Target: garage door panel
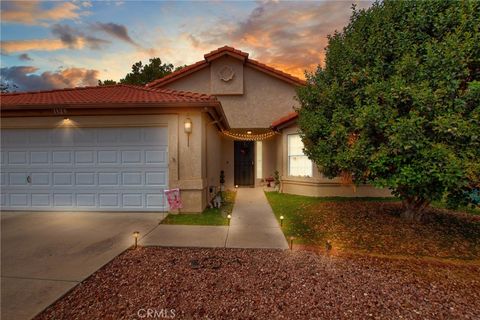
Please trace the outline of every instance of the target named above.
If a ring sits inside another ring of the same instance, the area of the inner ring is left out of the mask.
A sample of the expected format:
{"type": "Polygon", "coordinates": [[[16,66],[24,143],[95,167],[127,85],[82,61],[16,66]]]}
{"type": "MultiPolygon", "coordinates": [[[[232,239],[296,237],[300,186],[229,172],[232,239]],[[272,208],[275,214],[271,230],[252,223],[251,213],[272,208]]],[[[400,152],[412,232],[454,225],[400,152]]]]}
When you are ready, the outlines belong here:
{"type": "Polygon", "coordinates": [[[27,184],[27,174],[24,172],[13,172],[9,173],[9,185],[18,186],[28,185],[27,184]]]}
{"type": "Polygon", "coordinates": [[[76,196],[76,205],[79,207],[88,207],[95,208],[96,206],[96,194],[92,193],[77,193],[76,196]]]}
{"type": "Polygon", "coordinates": [[[53,194],[53,198],[54,206],[57,207],[72,207],[73,205],[73,195],[70,193],[55,193],[53,194]]]}
{"type": "Polygon", "coordinates": [[[97,155],[98,163],[99,165],[104,164],[108,165],[115,164],[120,164],[119,159],[118,152],[116,151],[111,150],[107,151],[98,151],[97,155]]]}
{"type": "Polygon", "coordinates": [[[100,193],[99,196],[99,206],[104,208],[105,207],[113,207],[118,208],[119,206],[119,194],[113,193],[100,193]]]}
{"type": "Polygon", "coordinates": [[[145,163],[148,164],[166,164],[166,150],[146,150],[145,153],[145,163]]]}
{"type": "Polygon", "coordinates": [[[85,165],[91,165],[95,164],[95,160],[94,151],[92,150],[87,150],[83,151],[75,151],[75,162],[76,164],[85,165]]]}
{"type": "Polygon", "coordinates": [[[142,152],[139,150],[127,150],[121,152],[121,163],[124,164],[141,164],[142,162],[142,152]]]}
{"type": "Polygon", "coordinates": [[[122,185],[127,186],[141,186],[143,185],[142,176],[142,172],[123,172],[122,175],[122,185]]]}
{"type": "Polygon", "coordinates": [[[3,209],[50,210],[145,210],[165,211],[167,207],[163,194],[168,185],[168,177],[167,128],[132,128],[41,129],[21,130],[2,130],[2,149],[3,162],[0,180],[2,184],[1,205],[3,209]],[[28,143],[19,143],[20,140],[28,143]]]}
{"type": "Polygon", "coordinates": [[[100,172],[98,175],[99,186],[115,186],[119,185],[119,173],[115,172],[100,172]]]}
{"type": "Polygon", "coordinates": [[[125,193],[123,194],[122,195],[122,203],[123,207],[134,207],[139,208],[143,207],[143,195],[140,193],[125,193]]]}
{"type": "Polygon", "coordinates": [[[51,182],[51,177],[50,179],[51,174],[48,172],[34,172],[30,174],[31,180],[31,185],[34,186],[49,186],[51,185],[50,180],[51,182]]]}
{"type": "Polygon", "coordinates": [[[62,187],[67,186],[73,186],[73,177],[72,173],[68,172],[55,172],[57,173],[53,173],[53,186],[58,187],[58,186],[62,187]]]}
{"type": "Polygon", "coordinates": [[[45,151],[30,151],[30,164],[33,165],[48,165],[49,163],[49,152],[45,151]]]}
{"type": "Polygon", "coordinates": [[[11,207],[25,207],[29,205],[28,196],[28,194],[24,193],[11,193],[9,196],[9,203],[11,207]]]}
{"type": "Polygon", "coordinates": [[[51,205],[51,203],[50,194],[46,193],[32,193],[31,198],[33,208],[34,207],[50,207],[51,205]]]}
{"type": "Polygon", "coordinates": [[[53,164],[70,165],[72,165],[72,158],[71,151],[53,151],[52,154],[53,164]]]}
{"type": "Polygon", "coordinates": [[[27,152],[25,151],[11,151],[9,152],[8,153],[8,164],[11,165],[24,165],[28,164],[27,157],[27,152]]]}
{"type": "Polygon", "coordinates": [[[76,173],[75,174],[75,184],[78,186],[94,186],[96,185],[95,180],[95,173],[93,172],[78,172],[76,173]]]}

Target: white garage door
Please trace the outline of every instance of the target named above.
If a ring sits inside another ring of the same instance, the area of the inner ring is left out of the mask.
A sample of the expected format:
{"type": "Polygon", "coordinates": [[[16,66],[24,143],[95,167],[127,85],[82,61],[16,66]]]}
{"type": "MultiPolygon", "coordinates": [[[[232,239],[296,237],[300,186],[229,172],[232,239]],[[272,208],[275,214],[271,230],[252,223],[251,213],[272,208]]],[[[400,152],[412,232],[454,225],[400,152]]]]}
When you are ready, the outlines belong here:
{"type": "Polygon", "coordinates": [[[90,211],[94,210],[105,211],[166,211],[164,190],[168,185],[168,129],[160,127],[131,127],[127,128],[69,128],[47,129],[9,129],[1,131],[1,206],[3,210],[59,210],[90,211]]]}

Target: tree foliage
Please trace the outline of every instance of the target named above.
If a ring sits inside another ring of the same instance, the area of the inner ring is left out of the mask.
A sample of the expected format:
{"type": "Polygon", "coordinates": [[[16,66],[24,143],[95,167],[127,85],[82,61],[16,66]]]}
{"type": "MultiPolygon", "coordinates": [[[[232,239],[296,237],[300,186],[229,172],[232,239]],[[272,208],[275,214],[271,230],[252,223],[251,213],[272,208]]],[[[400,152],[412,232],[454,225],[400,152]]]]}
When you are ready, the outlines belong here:
{"type": "Polygon", "coordinates": [[[329,36],[325,65],[312,74],[307,75],[307,86],[299,89],[298,95],[301,106],[299,110],[299,125],[303,133],[306,154],[315,162],[328,178],[348,173],[354,183],[371,183],[376,186],[390,188],[393,194],[403,199],[405,207],[404,215],[410,218],[418,218],[431,201],[447,198],[451,205],[468,202],[472,190],[480,188],[480,1],[396,1],[386,0],[374,4],[367,10],[354,9],[349,24],[341,31],[329,36]]]}
{"type": "MultiPolygon", "coordinates": [[[[144,65],[141,61],[134,63],[131,70],[124,78],[120,79],[119,83],[127,84],[140,85],[145,85],[150,82],[164,77],[165,76],[184,67],[185,66],[181,66],[176,68],[171,64],[162,63],[161,58],[156,57],[149,59],[149,63],[144,65]]],[[[99,85],[112,85],[118,83],[114,80],[107,80],[103,81],[99,80],[99,85]]]]}
{"type": "Polygon", "coordinates": [[[18,87],[15,83],[8,81],[0,80],[0,93],[6,93],[15,92],[18,87]]]}

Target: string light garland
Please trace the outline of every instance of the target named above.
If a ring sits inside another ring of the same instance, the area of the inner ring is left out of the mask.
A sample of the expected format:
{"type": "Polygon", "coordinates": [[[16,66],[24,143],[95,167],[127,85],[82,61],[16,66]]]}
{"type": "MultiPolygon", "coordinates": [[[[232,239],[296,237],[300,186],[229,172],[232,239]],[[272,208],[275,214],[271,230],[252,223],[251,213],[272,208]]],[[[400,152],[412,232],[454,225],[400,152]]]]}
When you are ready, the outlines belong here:
{"type": "Polygon", "coordinates": [[[246,133],[234,132],[226,130],[222,130],[222,134],[229,138],[237,140],[248,141],[259,141],[268,139],[278,134],[278,132],[272,130],[260,133],[254,133],[250,131],[246,133]]]}

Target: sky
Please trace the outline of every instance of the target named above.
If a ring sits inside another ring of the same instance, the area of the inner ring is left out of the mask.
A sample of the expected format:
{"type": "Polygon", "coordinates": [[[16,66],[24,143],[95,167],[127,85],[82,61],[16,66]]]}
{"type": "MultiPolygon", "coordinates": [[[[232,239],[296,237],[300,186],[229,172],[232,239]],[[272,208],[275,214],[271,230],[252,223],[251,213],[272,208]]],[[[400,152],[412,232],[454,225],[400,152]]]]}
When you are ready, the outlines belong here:
{"type": "Polygon", "coordinates": [[[365,1],[212,1],[126,1],[115,0],[93,1],[5,1],[1,0],[1,81],[14,82],[18,87],[17,91],[42,90],[69,87],[97,85],[98,80],[112,79],[117,81],[128,73],[135,62],[140,61],[146,63],[151,57],[160,57],[162,61],[177,66],[193,63],[203,59],[204,54],[224,45],[228,45],[249,53],[249,57],[304,79],[305,70],[310,72],[323,63],[328,35],[341,30],[348,22],[353,2],[360,8],[367,8],[372,3],[365,1]]]}

